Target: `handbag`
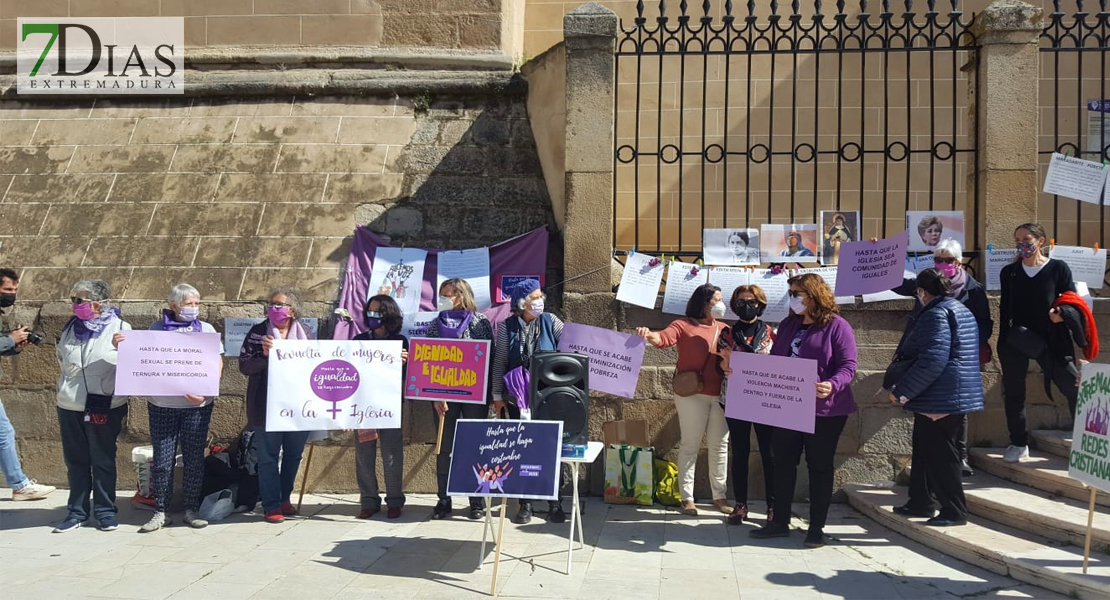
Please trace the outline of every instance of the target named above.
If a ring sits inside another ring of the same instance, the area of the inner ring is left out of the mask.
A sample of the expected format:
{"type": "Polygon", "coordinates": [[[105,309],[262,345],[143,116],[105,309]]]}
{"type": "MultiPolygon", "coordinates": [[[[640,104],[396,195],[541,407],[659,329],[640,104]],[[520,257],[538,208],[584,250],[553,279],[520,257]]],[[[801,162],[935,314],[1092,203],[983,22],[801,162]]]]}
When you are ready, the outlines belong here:
{"type": "Polygon", "coordinates": [[[680,372],[676,372],[672,379],[672,387],[675,395],[682,397],[688,397],[701,393],[704,389],[704,378],[703,374],[715,357],[714,350],[717,345],[721,329],[717,327],[715,333],[714,341],[705,362],[700,370],[693,370],[680,372]]]}

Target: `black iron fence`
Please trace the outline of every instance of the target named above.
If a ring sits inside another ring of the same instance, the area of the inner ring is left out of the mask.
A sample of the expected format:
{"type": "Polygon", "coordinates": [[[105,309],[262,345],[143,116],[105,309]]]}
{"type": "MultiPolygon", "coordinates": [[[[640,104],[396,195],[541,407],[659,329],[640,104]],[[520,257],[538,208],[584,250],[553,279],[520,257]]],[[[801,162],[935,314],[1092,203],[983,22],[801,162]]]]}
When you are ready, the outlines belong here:
{"type": "Polygon", "coordinates": [[[777,0],[758,8],[753,0],[739,13],[732,1],[711,4],[708,0],[698,3],[678,2],[638,3],[634,22],[621,24],[616,47],[617,80],[614,171],[615,248],[693,257],[700,254],[702,228],[757,227],[764,223],[815,223],[822,210],[856,210],[863,217],[860,237],[883,236],[902,230],[907,210],[965,211],[968,248],[978,246],[974,176],[977,140],[966,97],[975,73],[968,56],[978,45],[971,28],[975,17],[961,12],[956,0],[942,6],[931,0],[919,11],[911,0],[900,3],[862,1],[850,7],[840,0],[830,14],[820,0],[803,8],[797,0],[781,13],[777,0]]]}

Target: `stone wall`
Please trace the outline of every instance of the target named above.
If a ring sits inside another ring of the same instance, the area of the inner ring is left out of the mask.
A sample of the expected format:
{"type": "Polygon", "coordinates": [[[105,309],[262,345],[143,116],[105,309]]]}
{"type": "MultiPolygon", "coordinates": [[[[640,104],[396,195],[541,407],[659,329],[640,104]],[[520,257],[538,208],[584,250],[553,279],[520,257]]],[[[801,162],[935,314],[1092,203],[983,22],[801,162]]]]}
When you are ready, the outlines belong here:
{"type": "MultiPolygon", "coordinates": [[[[184,280],[200,288],[205,300],[203,317],[222,331],[224,317],[262,316],[261,298],[272,285],[296,285],[307,302],[306,316],[321,317],[326,336],[355,224],[366,224],[400,245],[455,248],[485,246],[554,222],[527,116],[523,83],[504,72],[498,86],[472,86],[453,94],[420,94],[403,97],[301,96],[245,98],[189,98],[159,101],[0,102],[0,262],[21,272],[20,303],[4,325],[33,324],[48,340],[16,357],[0,359],[0,395],[17,431],[20,453],[27,471],[44,483],[65,483],[53,398],[57,372],[53,344],[69,316],[69,287],[80,278],[105,278],[131,326],[144,329],[157,317],[171,286],[184,280]]],[[[408,490],[435,490],[427,457],[434,434],[429,404],[414,401],[404,409],[408,490]]],[[[233,438],[244,423],[242,399],[246,383],[233,358],[238,349],[229,347],[222,390],[213,419],[212,436],[224,440],[233,438]]],[[[348,434],[337,434],[317,450],[313,484],[317,489],[352,490],[355,482],[348,434]]],[[[128,464],[131,447],[149,443],[145,401],[134,398],[118,456],[121,467],[128,464]]],[[[561,240],[553,234],[549,257],[548,282],[561,280],[561,240]]],[[[130,467],[121,470],[123,488],[130,485],[130,467]]]]}

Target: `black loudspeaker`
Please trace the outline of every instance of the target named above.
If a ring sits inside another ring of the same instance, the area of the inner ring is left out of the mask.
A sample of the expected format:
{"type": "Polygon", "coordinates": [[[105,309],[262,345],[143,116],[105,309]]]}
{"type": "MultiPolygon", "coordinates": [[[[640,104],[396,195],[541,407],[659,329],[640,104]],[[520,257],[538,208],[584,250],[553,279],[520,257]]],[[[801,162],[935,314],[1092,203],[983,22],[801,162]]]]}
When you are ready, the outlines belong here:
{"type": "Polygon", "coordinates": [[[530,367],[530,405],[532,409],[532,420],[563,421],[563,444],[586,445],[588,439],[589,365],[587,356],[576,353],[556,352],[546,352],[532,355],[530,367]]]}

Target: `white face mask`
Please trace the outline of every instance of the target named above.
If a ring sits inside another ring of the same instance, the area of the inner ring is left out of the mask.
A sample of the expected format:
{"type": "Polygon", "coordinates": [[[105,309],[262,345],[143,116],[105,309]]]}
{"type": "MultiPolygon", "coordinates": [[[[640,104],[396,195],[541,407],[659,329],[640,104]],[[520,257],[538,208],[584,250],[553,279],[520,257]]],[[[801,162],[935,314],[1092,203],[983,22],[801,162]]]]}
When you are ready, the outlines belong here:
{"type": "Polygon", "coordinates": [[[445,311],[450,311],[454,309],[454,303],[453,299],[440,295],[438,298],[437,305],[437,309],[442,312],[445,311]]]}
{"type": "Polygon", "coordinates": [[[799,297],[791,297],[789,300],[789,307],[795,314],[800,315],[804,313],[806,309],[805,303],[803,298],[799,297]]]}
{"type": "Polygon", "coordinates": [[[179,322],[190,322],[194,321],[198,318],[200,309],[195,306],[184,306],[179,308],[177,315],[179,322]]]}
{"type": "Polygon", "coordinates": [[[726,309],[725,305],[723,301],[719,301],[711,307],[710,313],[715,319],[719,319],[724,317],[726,313],[726,309]]]}
{"type": "Polygon", "coordinates": [[[545,307],[545,303],[543,299],[539,299],[531,302],[529,306],[529,312],[533,315],[538,317],[543,314],[545,307]]]}

